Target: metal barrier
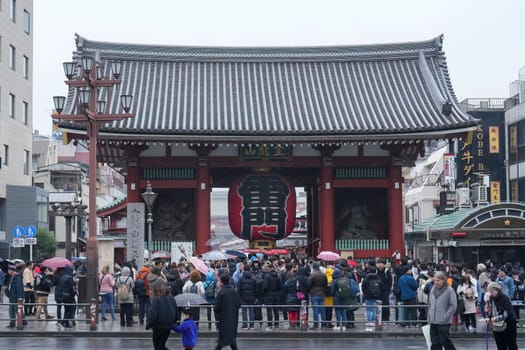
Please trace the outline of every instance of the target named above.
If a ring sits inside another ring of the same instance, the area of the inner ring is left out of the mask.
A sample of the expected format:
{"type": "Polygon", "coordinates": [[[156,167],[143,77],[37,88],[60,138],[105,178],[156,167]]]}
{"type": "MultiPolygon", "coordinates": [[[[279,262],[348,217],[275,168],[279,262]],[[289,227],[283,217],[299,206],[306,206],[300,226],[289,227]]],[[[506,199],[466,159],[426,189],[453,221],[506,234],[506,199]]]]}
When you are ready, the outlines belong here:
{"type": "MultiPolygon", "coordinates": [[[[330,328],[327,324],[336,323],[341,324],[346,328],[364,325],[366,330],[380,330],[383,326],[395,324],[408,327],[416,327],[426,324],[426,320],[415,319],[407,320],[403,317],[407,309],[423,309],[426,314],[428,306],[423,304],[413,305],[382,305],[380,300],[374,305],[357,304],[353,305],[314,306],[305,302],[300,305],[242,305],[239,315],[239,329],[253,329],[257,328],[266,330],[278,328],[305,331],[313,328],[314,323],[313,310],[318,307],[327,310],[345,309],[347,318],[337,321],[336,314],[322,322],[320,316],[317,322],[319,328],[330,328]],[[382,321],[382,312],[387,308],[397,312],[397,318],[391,316],[396,314],[392,312],[390,319],[382,321]],[[374,308],[376,317],[372,322],[366,317],[367,308],[374,308]],[[290,308],[297,311],[298,319],[289,320],[287,312],[290,308]],[[278,320],[273,317],[271,322],[268,318],[268,312],[277,310],[278,320]],[[247,315],[243,320],[242,314],[247,315]],[[256,309],[258,309],[256,319],[256,309]]],[[[92,331],[96,330],[98,320],[97,315],[97,300],[92,299],[90,303],[61,304],[53,303],[47,303],[48,308],[63,308],[73,304],[76,308],[76,317],[67,319],[62,318],[46,319],[39,320],[28,317],[24,318],[24,302],[21,298],[17,303],[12,304],[6,303],[0,305],[0,321],[11,321],[5,309],[12,305],[16,305],[16,317],[15,321],[17,330],[23,330],[26,325],[30,327],[32,322],[86,322],[92,331]]],[[[210,330],[216,321],[213,310],[213,305],[207,304],[193,307],[199,310],[196,322],[203,326],[207,324],[210,330]]],[[[38,306],[37,302],[25,305],[38,306]]],[[[134,308],[134,314],[138,314],[138,308],[134,308]]],[[[516,306],[521,308],[525,306],[521,304],[516,306]]]]}

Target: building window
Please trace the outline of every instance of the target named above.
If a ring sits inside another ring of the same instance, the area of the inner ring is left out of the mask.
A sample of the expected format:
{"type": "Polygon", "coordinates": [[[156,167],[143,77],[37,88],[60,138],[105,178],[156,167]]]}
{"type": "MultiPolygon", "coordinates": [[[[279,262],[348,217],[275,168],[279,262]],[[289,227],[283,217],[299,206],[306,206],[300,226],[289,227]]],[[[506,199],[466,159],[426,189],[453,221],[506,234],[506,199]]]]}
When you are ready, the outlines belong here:
{"type": "Polygon", "coordinates": [[[31,24],[31,17],[30,13],[26,10],[24,8],[24,31],[26,34],[30,34],[31,24]]]}
{"type": "Polygon", "coordinates": [[[3,165],[5,165],[7,166],[9,162],[9,146],[4,144],[4,154],[3,165]]]}
{"type": "Polygon", "coordinates": [[[29,108],[29,104],[27,102],[23,101],[22,119],[23,124],[27,125],[28,123],[29,108]]]}
{"type": "Polygon", "coordinates": [[[28,150],[24,150],[24,157],[23,162],[24,160],[23,167],[23,173],[24,175],[28,175],[29,173],[30,152],[28,150]]]}
{"type": "Polygon", "coordinates": [[[14,70],[15,70],[16,66],[15,67],[16,59],[16,48],[12,45],[10,45],[9,50],[9,67],[14,70]]]}
{"type": "Polygon", "coordinates": [[[14,120],[15,116],[15,95],[14,95],[10,93],[9,96],[9,103],[8,107],[9,113],[9,117],[13,118],[14,120]]]}
{"type": "Polygon", "coordinates": [[[10,0],[10,19],[14,22],[16,22],[16,0],[10,0]]]}
{"type": "Polygon", "coordinates": [[[28,57],[24,55],[23,58],[23,70],[22,72],[23,78],[28,79],[29,65],[29,59],[28,57]]]}

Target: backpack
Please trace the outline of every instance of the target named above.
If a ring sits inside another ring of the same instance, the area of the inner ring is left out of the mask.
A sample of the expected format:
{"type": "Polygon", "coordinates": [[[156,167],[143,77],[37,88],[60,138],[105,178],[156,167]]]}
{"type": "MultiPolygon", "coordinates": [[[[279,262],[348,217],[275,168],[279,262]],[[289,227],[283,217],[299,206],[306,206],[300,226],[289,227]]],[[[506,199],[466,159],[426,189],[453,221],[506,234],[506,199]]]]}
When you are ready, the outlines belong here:
{"type": "Polygon", "coordinates": [[[129,298],[129,291],[127,285],[127,280],[131,277],[128,277],[125,281],[124,283],[120,283],[117,290],[117,296],[119,300],[125,300],[129,298]]]}
{"type": "Polygon", "coordinates": [[[378,279],[374,279],[369,282],[369,296],[376,298],[380,298],[381,296],[381,281],[378,279]]]}
{"type": "Polygon", "coordinates": [[[138,278],[136,282],[135,280],[134,294],[140,297],[142,297],[146,296],[146,290],[145,279],[138,278]]]}
{"type": "Polygon", "coordinates": [[[337,284],[337,288],[338,294],[341,299],[346,299],[351,297],[351,288],[349,279],[345,277],[342,277],[338,279],[337,284]]]}
{"type": "Polygon", "coordinates": [[[196,284],[197,283],[192,283],[191,287],[190,285],[189,293],[199,294],[198,293],[198,288],[196,284]]]}
{"type": "Polygon", "coordinates": [[[358,283],[353,279],[349,279],[350,281],[350,289],[351,287],[350,297],[353,298],[357,297],[360,293],[360,289],[358,283]]]}
{"type": "Polygon", "coordinates": [[[205,290],[205,293],[206,299],[215,299],[215,291],[216,283],[215,281],[211,281],[208,285],[205,290]]]}
{"type": "Polygon", "coordinates": [[[417,298],[418,302],[424,304],[428,304],[428,294],[427,294],[424,292],[426,284],[427,284],[427,280],[420,278],[419,281],[419,285],[417,291],[417,298]]]}
{"type": "Polygon", "coordinates": [[[38,278],[39,282],[37,286],[36,287],[37,291],[48,292],[52,291],[51,290],[51,281],[49,277],[44,273],[40,274],[39,274],[37,278],[38,278]]]}

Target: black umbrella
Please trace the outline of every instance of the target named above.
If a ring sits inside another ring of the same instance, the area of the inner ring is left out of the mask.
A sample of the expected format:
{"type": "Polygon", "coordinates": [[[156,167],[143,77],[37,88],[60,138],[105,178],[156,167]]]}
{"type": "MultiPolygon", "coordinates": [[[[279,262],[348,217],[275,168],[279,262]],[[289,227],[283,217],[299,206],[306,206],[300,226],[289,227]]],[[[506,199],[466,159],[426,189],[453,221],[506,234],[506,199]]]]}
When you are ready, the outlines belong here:
{"type": "Polygon", "coordinates": [[[242,252],[237,251],[233,250],[226,250],[225,252],[226,254],[241,258],[245,259],[248,256],[242,252]]]}

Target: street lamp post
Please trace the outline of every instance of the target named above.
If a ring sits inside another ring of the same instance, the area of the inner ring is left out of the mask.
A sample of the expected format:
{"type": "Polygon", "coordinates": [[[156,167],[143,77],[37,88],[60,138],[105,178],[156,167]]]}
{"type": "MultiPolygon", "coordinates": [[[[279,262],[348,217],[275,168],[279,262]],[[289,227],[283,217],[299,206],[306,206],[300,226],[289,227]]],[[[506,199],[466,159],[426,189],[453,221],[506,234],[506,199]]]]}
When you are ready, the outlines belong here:
{"type": "Polygon", "coordinates": [[[153,219],[152,210],[153,206],[158,194],[152,191],[151,183],[148,180],[147,184],[146,191],[141,194],[142,197],[146,205],[148,211],[147,215],[148,233],[147,249],[148,251],[148,259],[151,260],[152,240],[152,229],[153,219]]]}
{"type": "MultiPolygon", "coordinates": [[[[125,113],[121,114],[108,114],[107,100],[110,88],[121,83],[120,77],[121,69],[121,62],[115,61],[111,63],[112,78],[107,75],[104,65],[101,61],[97,51],[96,58],[85,56],[75,62],[65,62],[63,66],[66,77],[66,85],[73,89],[73,97],[70,103],[71,114],[61,114],[65,106],[66,98],[62,96],[53,96],[56,113],[51,118],[61,121],[85,124],[89,142],[89,169],[88,173],[89,181],[89,212],[88,221],[89,235],[87,241],[87,277],[87,299],[96,303],[98,297],[97,283],[98,263],[97,229],[96,220],[96,176],[97,154],[97,138],[101,125],[110,122],[130,118],[135,115],[128,113],[131,107],[132,95],[121,95],[122,107],[125,113]]],[[[96,330],[96,320],[92,316],[91,330],[96,330]]]]}

